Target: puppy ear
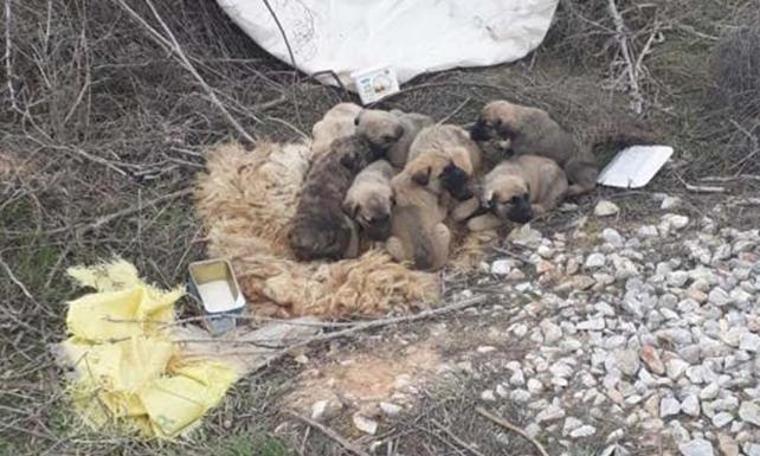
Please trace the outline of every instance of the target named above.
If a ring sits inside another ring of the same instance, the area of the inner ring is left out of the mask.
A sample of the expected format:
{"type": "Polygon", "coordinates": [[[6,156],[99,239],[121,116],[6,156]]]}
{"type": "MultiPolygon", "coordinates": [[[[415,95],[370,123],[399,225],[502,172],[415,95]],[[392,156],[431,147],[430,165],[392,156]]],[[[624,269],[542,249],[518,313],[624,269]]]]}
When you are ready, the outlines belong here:
{"type": "Polygon", "coordinates": [[[395,129],[394,134],[396,138],[400,138],[404,135],[405,131],[405,127],[404,129],[403,125],[397,125],[395,129]]]}
{"type": "Polygon", "coordinates": [[[411,178],[414,182],[421,186],[427,186],[430,180],[430,176],[433,169],[429,166],[427,168],[418,171],[413,174],[411,178]]]}

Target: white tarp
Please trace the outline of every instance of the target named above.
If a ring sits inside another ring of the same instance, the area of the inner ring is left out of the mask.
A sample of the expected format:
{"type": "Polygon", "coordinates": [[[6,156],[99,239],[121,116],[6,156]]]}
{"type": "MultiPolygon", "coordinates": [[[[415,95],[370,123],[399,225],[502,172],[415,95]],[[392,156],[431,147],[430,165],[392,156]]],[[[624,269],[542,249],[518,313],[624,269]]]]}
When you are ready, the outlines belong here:
{"type": "MultiPolygon", "coordinates": [[[[520,59],[540,44],[549,28],[558,0],[268,0],[284,29],[293,51],[296,66],[305,73],[312,74],[320,71],[331,70],[338,74],[344,84],[349,85],[351,73],[387,65],[394,70],[400,82],[404,82],[422,73],[460,67],[486,66],[520,59]]],[[[226,12],[259,46],[289,65],[291,60],[281,33],[263,0],[216,0],[226,12]]]]}

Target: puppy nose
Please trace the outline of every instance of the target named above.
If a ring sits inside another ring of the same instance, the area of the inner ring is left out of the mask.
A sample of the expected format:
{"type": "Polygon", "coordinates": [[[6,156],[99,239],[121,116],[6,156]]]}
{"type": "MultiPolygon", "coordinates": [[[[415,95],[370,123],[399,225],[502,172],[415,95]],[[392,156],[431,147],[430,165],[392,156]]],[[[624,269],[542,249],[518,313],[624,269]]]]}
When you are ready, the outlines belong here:
{"type": "Polygon", "coordinates": [[[374,217],[371,221],[373,223],[384,223],[388,222],[390,218],[390,214],[382,214],[374,217]]]}

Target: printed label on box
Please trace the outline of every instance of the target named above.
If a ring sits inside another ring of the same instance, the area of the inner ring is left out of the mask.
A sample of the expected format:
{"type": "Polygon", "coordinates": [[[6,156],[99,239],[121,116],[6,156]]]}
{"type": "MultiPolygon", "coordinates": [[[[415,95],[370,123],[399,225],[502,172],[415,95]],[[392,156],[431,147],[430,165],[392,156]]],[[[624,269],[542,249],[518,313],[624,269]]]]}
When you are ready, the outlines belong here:
{"type": "Polygon", "coordinates": [[[388,66],[381,68],[352,73],[351,77],[354,81],[358,93],[363,104],[367,104],[375,102],[389,95],[399,91],[399,84],[394,70],[388,66]]]}

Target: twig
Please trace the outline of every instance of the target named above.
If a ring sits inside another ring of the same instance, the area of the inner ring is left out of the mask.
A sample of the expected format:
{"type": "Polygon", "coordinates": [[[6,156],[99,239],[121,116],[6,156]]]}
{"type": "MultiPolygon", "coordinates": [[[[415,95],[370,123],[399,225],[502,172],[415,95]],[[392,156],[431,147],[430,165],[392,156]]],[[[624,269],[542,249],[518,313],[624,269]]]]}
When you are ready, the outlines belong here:
{"type": "MultiPolygon", "coordinates": [[[[295,56],[286,33],[277,15],[268,0],[262,0],[275,22],[284,41],[290,58],[294,73],[293,76],[293,85],[295,86],[297,79],[297,72],[295,56]]],[[[294,90],[293,99],[295,115],[298,124],[302,126],[301,118],[297,95],[294,90]]]]}
{"type": "Polygon", "coordinates": [[[12,12],[11,8],[12,0],[6,0],[4,9],[5,17],[5,51],[4,56],[7,82],[11,104],[14,110],[18,110],[13,82],[12,57],[12,42],[11,38],[12,16],[12,12]]]}
{"type": "Polygon", "coordinates": [[[48,235],[56,234],[73,230],[77,230],[81,233],[85,233],[101,227],[117,219],[149,207],[151,207],[162,202],[174,199],[191,194],[195,190],[192,188],[187,188],[161,196],[149,201],[109,214],[101,216],[89,224],[80,224],[72,226],[68,226],[55,229],[45,232],[48,235]]]}
{"type": "Polygon", "coordinates": [[[256,141],[229,112],[217,96],[214,90],[210,87],[192,64],[168,26],[159,14],[151,0],[144,0],[168,37],[170,41],[170,43],[142,17],[122,0],[116,0],[128,13],[131,16],[144,27],[149,30],[154,37],[161,43],[168,46],[177,56],[184,67],[196,80],[212,102],[220,111],[228,121],[246,141],[255,144],[256,141]]]}
{"type": "Polygon", "coordinates": [[[447,435],[459,445],[464,448],[471,452],[477,456],[486,456],[478,450],[472,445],[464,441],[456,435],[449,429],[444,426],[436,420],[434,419],[430,421],[434,426],[447,435]]]}
{"type": "Polygon", "coordinates": [[[643,60],[650,52],[651,46],[654,41],[655,36],[659,33],[659,26],[656,22],[653,27],[654,28],[638,57],[635,66],[635,72],[637,75],[641,74],[641,69],[643,60]]]}
{"type": "Polygon", "coordinates": [[[718,176],[708,176],[700,178],[701,181],[716,182],[730,182],[738,180],[753,180],[760,181],[760,175],[739,174],[739,175],[726,177],[718,176]]]}
{"type": "Polygon", "coordinates": [[[437,121],[437,125],[442,125],[453,117],[460,111],[471,101],[471,97],[468,97],[460,104],[449,114],[438,122],[437,121]]]}
{"type": "Polygon", "coordinates": [[[633,103],[633,109],[637,114],[641,114],[643,110],[643,98],[640,91],[638,80],[637,68],[634,64],[623,19],[614,0],[608,0],[609,11],[612,16],[616,31],[616,39],[620,46],[622,56],[625,61],[633,103]]]}
{"type": "MultiPolygon", "coordinates": [[[[739,123],[732,119],[730,121],[739,131],[745,135],[752,144],[753,150],[733,166],[732,170],[733,169],[739,168],[745,163],[755,156],[760,150],[760,145],[757,137],[739,123]]],[[[740,169],[736,174],[740,174],[742,170],[740,169]]]]}
{"type": "Polygon", "coordinates": [[[11,269],[7,263],[3,260],[0,255],[0,264],[6,272],[12,282],[16,284],[21,290],[26,297],[33,301],[35,301],[34,297],[28,290],[24,284],[16,277],[11,269]]]}
{"type": "Polygon", "coordinates": [[[294,412],[288,412],[288,414],[302,421],[308,425],[317,429],[330,438],[337,442],[347,450],[358,456],[371,456],[366,452],[357,447],[343,437],[335,431],[325,426],[318,422],[294,412]]]}
{"type": "Polygon", "coordinates": [[[542,456],[548,456],[548,454],[541,444],[536,440],[530,436],[523,430],[510,422],[491,413],[481,407],[476,407],[476,412],[482,416],[497,424],[514,432],[520,435],[531,442],[537,449],[542,456]]]}
{"type": "Polygon", "coordinates": [[[398,323],[411,322],[428,318],[482,304],[486,301],[487,296],[478,296],[463,301],[439,308],[426,310],[413,315],[381,319],[359,324],[351,328],[325,334],[321,334],[301,341],[289,346],[288,350],[301,347],[306,346],[314,342],[320,342],[348,336],[354,333],[398,323]]]}
{"type": "Polygon", "coordinates": [[[684,185],[686,189],[692,192],[699,193],[725,193],[725,187],[709,186],[699,186],[690,184],[684,181],[680,176],[676,174],[677,179],[684,185]]]}

